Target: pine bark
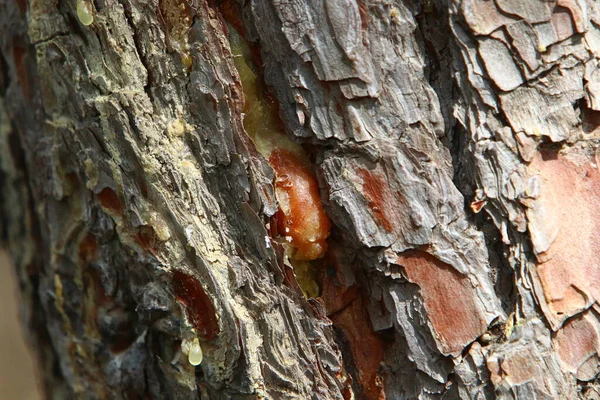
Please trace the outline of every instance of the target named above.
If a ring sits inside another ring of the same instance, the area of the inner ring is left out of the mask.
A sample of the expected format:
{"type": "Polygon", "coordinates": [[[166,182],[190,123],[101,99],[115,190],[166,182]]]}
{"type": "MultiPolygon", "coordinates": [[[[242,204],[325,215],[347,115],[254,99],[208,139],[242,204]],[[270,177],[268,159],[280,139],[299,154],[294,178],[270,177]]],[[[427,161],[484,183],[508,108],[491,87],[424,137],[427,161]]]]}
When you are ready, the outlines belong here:
{"type": "Polygon", "coordinates": [[[600,133],[600,5],[594,0],[460,0],[446,1],[358,0],[236,1],[178,0],[4,0],[0,2],[0,233],[16,264],[24,313],[48,398],[115,399],[549,399],[600,398],[597,375],[600,370],[600,238],[600,177],[597,150],[600,133]],[[280,119],[276,128],[306,148],[332,228],[325,257],[300,267],[286,257],[286,240],[274,230],[278,208],[272,166],[256,149],[244,125],[244,77],[235,69],[230,30],[237,29],[252,50],[257,76],[266,83],[264,100],[274,103],[280,119]],[[183,352],[197,338],[205,357],[195,368],[183,352]],[[93,16],[91,25],[83,25],[77,7],[93,16]]]}

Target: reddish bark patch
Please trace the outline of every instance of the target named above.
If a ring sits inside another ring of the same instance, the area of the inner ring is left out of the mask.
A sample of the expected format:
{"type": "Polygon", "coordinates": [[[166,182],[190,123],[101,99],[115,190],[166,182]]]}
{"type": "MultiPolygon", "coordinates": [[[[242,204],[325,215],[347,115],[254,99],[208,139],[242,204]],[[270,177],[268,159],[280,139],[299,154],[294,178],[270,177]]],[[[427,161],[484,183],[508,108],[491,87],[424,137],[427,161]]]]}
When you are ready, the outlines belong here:
{"type": "Polygon", "coordinates": [[[397,263],[403,267],[408,279],[419,286],[421,295],[430,321],[433,326],[435,338],[442,353],[457,356],[471,342],[486,331],[487,325],[483,312],[476,306],[476,299],[477,293],[467,277],[461,274],[449,265],[425,252],[410,250],[400,254],[397,259],[397,263]]]}
{"type": "Polygon", "coordinates": [[[357,1],[359,12],[359,13],[361,20],[361,27],[363,39],[363,44],[367,45],[366,41],[367,35],[368,26],[369,18],[369,14],[367,5],[361,0],[362,1],[357,1]]]}
{"type": "Polygon", "coordinates": [[[269,160],[276,173],[275,185],[277,190],[285,194],[288,205],[282,205],[278,213],[279,232],[291,238],[291,243],[297,250],[294,258],[301,260],[313,260],[321,257],[325,254],[327,247],[326,240],[330,232],[330,221],[323,208],[316,178],[308,166],[290,151],[282,149],[272,150],[269,160]]]}
{"type": "MultiPolygon", "coordinates": [[[[364,306],[360,291],[356,285],[346,282],[343,271],[350,276],[346,279],[354,280],[350,271],[346,270],[349,266],[341,261],[338,255],[343,249],[338,246],[334,242],[323,261],[326,266],[323,270],[325,275],[322,284],[322,298],[326,312],[335,326],[343,331],[348,342],[354,361],[354,365],[358,373],[357,380],[362,387],[365,398],[370,399],[385,399],[382,389],[381,379],[378,374],[379,366],[383,358],[383,342],[377,333],[373,330],[368,313],[364,306]]],[[[344,399],[353,394],[349,388],[353,379],[347,375],[346,380],[347,387],[344,393],[344,399]]]]}
{"type": "Polygon", "coordinates": [[[219,326],[214,306],[201,284],[196,278],[181,271],[175,270],[172,276],[173,289],[177,299],[184,307],[189,321],[194,327],[199,335],[208,340],[214,339],[219,332],[219,326]]]}
{"type": "Polygon", "coordinates": [[[376,220],[377,220],[386,231],[391,232],[393,227],[388,217],[388,205],[385,199],[390,197],[388,186],[382,176],[376,175],[365,169],[361,168],[357,170],[357,171],[363,182],[363,192],[368,202],[368,206],[376,220]]]}
{"type": "Polygon", "coordinates": [[[219,10],[221,14],[225,21],[229,23],[243,38],[247,38],[246,37],[245,31],[243,23],[241,19],[242,12],[239,3],[235,1],[231,0],[224,0],[219,3],[219,10]]]}
{"type": "Polygon", "coordinates": [[[558,41],[562,41],[569,38],[575,34],[575,28],[573,24],[569,10],[561,7],[556,7],[552,14],[550,22],[556,35],[558,41]]]}
{"type": "Polygon", "coordinates": [[[545,375],[540,368],[543,362],[535,348],[526,347],[509,354],[504,354],[500,357],[494,355],[488,358],[487,363],[487,367],[490,372],[490,379],[493,385],[498,386],[506,385],[511,386],[521,385],[531,381],[536,382],[541,377],[545,375]]]}
{"type": "Polygon", "coordinates": [[[509,16],[499,10],[495,2],[472,0],[461,2],[461,7],[465,16],[469,16],[466,21],[473,32],[478,35],[488,35],[500,27],[515,22],[509,16]]]}
{"type": "Polygon", "coordinates": [[[324,277],[322,281],[322,292],[321,297],[325,305],[327,314],[330,315],[339,311],[344,308],[354,300],[358,296],[360,292],[357,286],[348,284],[345,280],[343,275],[339,271],[346,266],[340,265],[335,255],[335,251],[329,251],[324,261],[328,265],[323,269],[325,270],[324,277]]]}
{"type": "Polygon", "coordinates": [[[344,388],[342,390],[342,395],[344,400],[351,400],[353,397],[353,393],[351,387],[352,381],[350,377],[346,380],[344,388]]]}
{"type": "Polygon", "coordinates": [[[560,155],[553,157],[545,157],[543,153],[534,159],[529,169],[530,174],[538,177],[540,190],[537,198],[528,203],[527,217],[530,235],[539,262],[536,269],[543,293],[539,296],[545,301],[544,313],[556,330],[567,318],[585,309],[600,298],[600,217],[600,172],[589,164],[578,166],[560,155]]]}
{"type": "Polygon", "coordinates": [[[385,395],[382,389],[382,380],[378,373],[379,367],[384,355],[383,341],[374,331],[370,323],[369,316],[363,304],[362,297],[358,296],[345,308],[339,312],[330,317],[334,325],[343,331],[345,336],[348,341],[356,369],[358,373],[357,379],[361,386],[366,399],[371,400],[378,400],[385,399],[385,395]]]}
{"type": "Polygon", "coordinates": [[[326,277],[323,281],[322,298],[326,305],[327,311],[328,314],[332,314],[337,312],[345,307],[353,301],[360,294],[359,289],[355,286],[348,287],[338,282],[335,277],[326,277]]]}
{"type": "Polygon", "coordinates": [[[572,18],[572,22],[575,28],[578,33],[582,33],[586,31],[587,17],[584,10],[585,10],[578,1],[574,0],[558,0],[556,10],[564,10],[569,13],[572,18]]]}
{"type": "Polygon", "coordinates": [[[564,371],[567,371],[577,375],[578,379],[583,380],[588,380],[593,378],[597,372],[599,343],[598,321],[587,312],[584,316],[579,318],[568,321],[556,334],[553,341],[560,359],[565,365],[564,371]],[[593,365],[588,365],[590,360],[593,365]]]}
{"type": "Polygon", "coordinates": [[[98,195],[97,193],[97,198],[100,203],[102,207],[119,215],[122,215],[123,211],[123,205],[121,201],[115,191],[108,187],[105,187],[98,195]]]}
{"type": "Polygon", "coordinates": [[[23,95],[26,99],[30,100],[30,90],[27,70],[27,66],[25,62],[26,50],[19,46],[15,45],[13,48],[13,59],[15,67],[17,74],[17,78],[23,95]]]}
{"type": "Polygon", "coordinates": [[[82,262],[87,264],[96,258],[97,248],[97,240],[95,236],[91,233],[87,233],[80,243],[78,251],[79,258],[82,262]]]}

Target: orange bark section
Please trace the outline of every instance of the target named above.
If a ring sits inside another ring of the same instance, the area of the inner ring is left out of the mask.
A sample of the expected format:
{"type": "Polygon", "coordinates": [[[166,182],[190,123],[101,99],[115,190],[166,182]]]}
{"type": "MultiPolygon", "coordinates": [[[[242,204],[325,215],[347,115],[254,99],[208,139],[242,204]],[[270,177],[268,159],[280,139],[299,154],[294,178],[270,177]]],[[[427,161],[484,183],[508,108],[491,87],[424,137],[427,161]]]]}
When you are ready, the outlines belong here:
{"type": "Polygon", "coordinates": [[[335,326],[343,330],[345,336],[348,341],[358,375],[357,379],[362,387],[363,393],[367,400],[381,400],[385,399],[385,395],[382,389],[382,383],[378,373],[379,366],[384,356],[383,342],[374,331],[370,323],[368,314],[363,304],[362,297],[358,296],[345,308],[339,312],[331,316],[331,320],[335,326]]]}
{"type": "Polygon", "coordinates": [[[397,259],[397,263],[403,267],[408,279],[419,286],[422,298],[440,350],[444,354],[458,355],[464,348],[468,344],[486,331],[487,324],[484,316],[475,303],[476,292],[468,278],[462,275],[449,265],[422,251],[409,250],[400,254],[397,259]]]}
{"type": "Polygon", "coordinates": [[[275,187],[278,194],[283,196],[287,201],[282,201],[278,195],[280,201],[279,229],[280,233],[290,238],[292,246],[298,250],[293,258],[300,260],[313,260],[323,256],[327,248],[326,240],[330,231],[330,222],[323,208],[320,197],[319,188],[315,177],[307,165],[291,152],[283,149],[272,150],[269,160],[276,173],[275,187]]]}
{"type": "Polygon", "coordinates": [[[378,373],[379,366],[384,356],[384,342],[373,329],[358,286],[348,283],[341,271],[351,267],[347,265],[342,265],[343,261],[337,255],[344,250],[333,242],[323,262],[327,264],[322,284],[322,299],[325,305],[326,311],[334,326],[342,330],[349,345],[357,374],[356,379],[363,389],[364,398],[371,400],[378,400],[384,398],[381,379],[378,373]]]}
{"type": "Polygon", "coordinates": [[[384,197],[390,197],[388,191],[388,185],[381,176],[373,174],[367,170],[362,168],[357,170],[357,171],[363,182],[363,192],[368,202],[368,205],[374,217],[386,231],[391,232],[393,227],[387,216],[387,204],[384,199],[384,197]]]}
{"type": "Polygon", "coordinates": [[[539,195],[528,210],[529,229],[535,249],[539,253],[537,271],[547,306],[545,311],[548,318],[556,328],[567,318],[578,313],[600,298],[600,227],[598,215],[600,215],[600,172],[589,164],[578,166],[559,155],[544,158],[540,156],[532,162],[529,172],[541,178],[539,195]]]}
{"type": "Polygon", "coordinates": [[[598,321],[588,313],[584,316],[567,322],[556,334],[554,339],[554,343],[561,361],[565,364],[566,368],[564,370],[578,375],[578,379],[586,380],[593,378],[597,371],[599,342],[598,321]],[[593,365],[587,365],[589,360],[593,365]]]}
{"type": "Polygon", "coordinates": [[[173,287],[177,300],[184,305],[187,317],[196,330],[198,334],[207,340],[213,339],[219,332],[219,327],[213,303],[204,290],[201,283],[196,278],[181,271],[175,270],[172,276],[173,287]]]}

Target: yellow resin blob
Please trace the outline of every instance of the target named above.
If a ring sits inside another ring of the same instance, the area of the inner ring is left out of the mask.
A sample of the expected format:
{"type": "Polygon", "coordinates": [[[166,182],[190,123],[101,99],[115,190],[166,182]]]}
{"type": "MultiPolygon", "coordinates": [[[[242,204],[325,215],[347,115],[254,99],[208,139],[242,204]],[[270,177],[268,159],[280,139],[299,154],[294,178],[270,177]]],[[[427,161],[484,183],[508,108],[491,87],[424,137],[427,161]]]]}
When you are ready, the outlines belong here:
{"type": "Polygon", "coordinates": [[[91,5],[89,2],[82,0],[77,0],[77,15],[79,20],[84,26],[88,26],[92,24],[94,19],[93,14],[93,10],[91,5]]]}

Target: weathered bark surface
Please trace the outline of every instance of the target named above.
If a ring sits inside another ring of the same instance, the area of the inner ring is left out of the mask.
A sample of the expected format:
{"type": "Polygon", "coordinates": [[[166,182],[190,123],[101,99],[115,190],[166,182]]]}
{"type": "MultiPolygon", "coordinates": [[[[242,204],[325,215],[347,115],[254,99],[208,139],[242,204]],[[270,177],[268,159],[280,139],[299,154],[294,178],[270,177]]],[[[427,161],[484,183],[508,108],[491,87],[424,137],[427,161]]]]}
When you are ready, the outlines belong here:
{"type": "Polygon", "coordinates": [[[39,353],[48,395],[53,398],[244,398],[387,399],[596,398],[600,357],[598,213],[600,209],[600,175],[596,154],[600,129],[600,7],[596,1],[478,0],[437,2],[326,0],[223,2],[97,0],[91,5],[94,21],[88,27],[79,22],[73,0],[0,1],[0,172],[2,236],[15,258],[28,324],[39,353]],[[268,226],[277,209],[271,166],[256,150],[243,125],[243,82],[234,65],[228,32],[232,25],[242,30],[262,64],[260,73],[277,101],[282,130],[306,146],[313,162],[332,229],[327,255],[302,271],[284,255],[285,243],[268,226]],[[198,337],[205,357],[200,367],[192,367],[180,347],[198,337]],[[318,283],[318,298],[304,298],[306,275],[318,283]]]}

